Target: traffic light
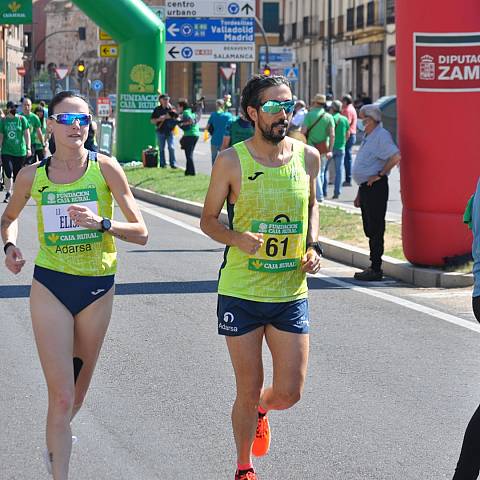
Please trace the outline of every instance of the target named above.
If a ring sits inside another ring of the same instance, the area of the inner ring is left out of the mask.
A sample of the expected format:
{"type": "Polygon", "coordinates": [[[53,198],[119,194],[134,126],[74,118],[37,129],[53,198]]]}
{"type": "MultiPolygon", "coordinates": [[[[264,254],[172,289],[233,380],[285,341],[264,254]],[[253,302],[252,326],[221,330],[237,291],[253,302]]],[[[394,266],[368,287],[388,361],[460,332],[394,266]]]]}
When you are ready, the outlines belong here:
{"type": "Polygon", "coordinates": [[[263,75],[268,76],[272,75],[271,74],[271,69],[269,65],[264,65],[263,71],[263,75]]]}
{"type": "Polygon", "coordinates": [[[79,60],[77,63],[76,70],[77,68],[77,75],[79,79],[80,79],[84,78],[86,69],[86,67],[83,60],[79,60]]]}

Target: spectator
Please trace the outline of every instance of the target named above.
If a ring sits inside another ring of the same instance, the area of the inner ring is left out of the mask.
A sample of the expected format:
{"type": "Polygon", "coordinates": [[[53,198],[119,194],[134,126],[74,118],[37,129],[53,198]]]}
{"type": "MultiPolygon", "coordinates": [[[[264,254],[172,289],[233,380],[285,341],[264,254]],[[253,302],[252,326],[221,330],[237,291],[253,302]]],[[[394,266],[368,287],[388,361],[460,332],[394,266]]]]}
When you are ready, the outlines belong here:
{"type": "Polygon", "coordinates": [[[41,127],[41,123],[39,118],[36,114],[31,111],[32,107],[32,103],[29,97],[24,97],[22,107],[23,107],[22,116],[26,118],[28,122],[30,131],[32,154],[27,158],[25,163],[28,164],[34,163],[36,155],[35,153],[38,149],[43,153],[44,143],[44,139],[41,127]]]}
{"type": "Polygon", "coordinates": [[[42,136],[43,136],[43,144],[41,147],[35,148],[35,152],[33,154],[36,160],[41,162],[45,157],[45,153],[47,142],[47,128],[46,124],[45,111],[43,107],[39,105],[35,109],[35,113],[40,120],[42,136]]]}
{"type": "Polygon", "coordinates": [[[306,138],[308,144],[316,147],[320,154],[321,158],[321,166],[319,174],[317,178],[317,201],[322,202],[326,193],[323,189],[324,179],[327,163],[332,156],[332,152],[334,141],[334,126],[333,117],[325,111],[326,105],[326,96],[322,94],[316,94],[313,100],[312,108],[306,116],[303,124],[302,131],[306,138]]]}
{"type": "MultiPolygon", "coordinates": [[[[335,126],[335,137],[333,149],[333,156],[327,163],[333,163],[335,167],[335,182],[333,199],[338,199],[341,193],[343,164],[345,152],[345,146],[350,134],[349,133],[350,125],[347,118],[340,113],[343,104],[338,100],[334,100],[331,107],[333,114],[333,118],[335,126]]],[[[324,177],[324,191],[327,192],[327,179],[324,177]]],[[[327,171],[329,170],[327,165],[327,171]]]]}
{"type": "Polygon", "coordinates": [[[170,97],[166,94],[162,94],[159,98],[160,105],[153,110],[151,117],[151,123],[156,125],[157,138],[160,152],[160,168],[166,168],[165,149],[165,143],[168,147],[170,168],[176,168],[176,162],[174,144],[174,138],[173,131],[176,125],[176,119],[178,116],[170,102],[170,97]]]}
{"type": "Polygon", "coordinates": [[[216,111],[211,114],[207,123],[207,129],[211,136],[211,160],[213,166],[218,153],[221,149],[225,134],[226,126],[233,117],[231,113],[225,110],[225,102],[221,99],[216,100],[216,111]]]}
{"type": "Polygon", "coordinates": [[[359,188],[354,205],[361,208],[362,218],[364,231],[369,240],[371,266],[364,271],[355,273],[354,278],[363,281],[374,281],[383,279],[382,262],[382,257],[384,250],[385,217],[388,198],[388,176],[390,172],[400,161],[400,153],[390,134],[381,124],[381,111],[377,105],[365,105],[360,110],[359,115],[358,128],[364,131],[364,137],[353,166],[353,177],[359,188]]]}
{"type": "Polygon", "coordinates": [[[97,130],[97,123],[92,119],[89,125],[89,127],[86,142],[85,140],[84,146],[87,150],[92,151],[98,152],[98,146],[96,138],[97,130]]]}
{"type": "Polygon", "coordinates": [[[246,117],[240,109],[240,115],[236,118],[232,118],[226,126],[222,144],[221,150],[224,150],[236,144],[246,140],[252,137],[254,133],[254,129],[250,121],[246,119],[246,117]]]}
{"type": "Polygon", "coordinates": [[[185,175],[195,175],[195,170],[193,158],[193,151],[200,135],[199,127],[196,119],[196,115],[193,113],[190,105],[186,100],[178,101],[178,111],[181,115],[181,119],[178,123],[184,132],[183,136],[180,141],[181,147],[185,151],[186,161],[186,166],[185,175]]]}
{"type": "Polygon", "coordinates": [[[303,125],[303,123],[308,112],[305,102],[301,100],[298,100],[295,105],[295,107],[292,119],[290,126],[290,129],[294,130],[295,129],[300,129],[303,125]]]}
{"type": "Polygon", "coordinates": [[[342,97],[342,109],[341,114],[347,118],[350,126],[349,131],[349,136],[345,148],[344,164],[345,174],[345,180],[342,186],[351,186],[351,178],[352,156],[352,149],[356,142],[357,117],[357,113],[355,109],[351,95],[347,94],[342,97]]]}
{"type": "Polygon", "coordinates": [[[7,115],[0,123],[0,140],[2,165],[5,178],[5,187],[6,193],[4,203],[8,202],[12,192],[14,182],[18,173],[25,163],[26,158],[31,157],[31,139],[30,135],[29,124],[26,118],[17,114],[17,105],[10,100],[7,104],[7,115]]]}

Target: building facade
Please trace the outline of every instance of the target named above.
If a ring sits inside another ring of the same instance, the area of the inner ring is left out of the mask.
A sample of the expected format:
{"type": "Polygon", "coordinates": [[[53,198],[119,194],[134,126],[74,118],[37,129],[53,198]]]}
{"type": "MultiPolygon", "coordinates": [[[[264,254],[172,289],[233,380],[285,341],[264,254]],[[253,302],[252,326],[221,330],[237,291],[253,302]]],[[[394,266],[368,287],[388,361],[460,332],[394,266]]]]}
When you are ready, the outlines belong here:
{"type": "Polygon", "coordinates": [[[394,0],[282,0],[280,19],[281,44],[289,46],[295,50],[299,75],[298,82],[298,96],[309,100],[318,92],[326,93],[331,92],[338,98],[345,93],[351,93],[353,97],[366,96],[374,100],[384,95],[395,93],[395,63],[394,52],[395,36],[394,13],[394,0]]]}

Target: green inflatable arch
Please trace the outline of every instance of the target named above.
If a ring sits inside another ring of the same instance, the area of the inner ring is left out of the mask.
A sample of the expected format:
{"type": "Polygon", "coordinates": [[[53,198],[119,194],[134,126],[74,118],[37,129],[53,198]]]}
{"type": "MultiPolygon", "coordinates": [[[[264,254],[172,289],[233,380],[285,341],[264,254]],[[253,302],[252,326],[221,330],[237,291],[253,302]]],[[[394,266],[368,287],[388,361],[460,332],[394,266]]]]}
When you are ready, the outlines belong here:
{"type": "Polygon", "coordinates": [[[155,133],[150,122],[150,114],[157,104],[158,92],[163,92],[165,84],[165,27],[157,16],[140,0],[74,0],[75,4],[103,30],[107,32],[119,45],[117,81],[116,150],[118,160],[123,163],[141,159],[141,151],[148,146],[155,144],[155,133]]]}

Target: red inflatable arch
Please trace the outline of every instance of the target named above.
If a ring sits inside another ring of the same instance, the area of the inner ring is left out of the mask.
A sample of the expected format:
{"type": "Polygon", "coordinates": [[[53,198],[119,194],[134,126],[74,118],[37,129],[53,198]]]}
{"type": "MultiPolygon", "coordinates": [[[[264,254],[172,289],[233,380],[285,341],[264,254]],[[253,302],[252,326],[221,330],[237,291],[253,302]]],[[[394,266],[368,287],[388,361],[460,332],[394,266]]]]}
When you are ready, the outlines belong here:
{"type": "Polygon", "coordinates": [[[471,252],[471,235],[462,223],[462,214],[468,198],[474,191],[480,172],[480,0],[462,0],[452,3],[446,0],[402,0],[396,2],[397,74],[399,137],[402,160],[400,168],[403,209],[403,246],[405,255],[410,262],[422,265],[443,265],[446,258],[471,252]]]}

